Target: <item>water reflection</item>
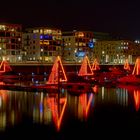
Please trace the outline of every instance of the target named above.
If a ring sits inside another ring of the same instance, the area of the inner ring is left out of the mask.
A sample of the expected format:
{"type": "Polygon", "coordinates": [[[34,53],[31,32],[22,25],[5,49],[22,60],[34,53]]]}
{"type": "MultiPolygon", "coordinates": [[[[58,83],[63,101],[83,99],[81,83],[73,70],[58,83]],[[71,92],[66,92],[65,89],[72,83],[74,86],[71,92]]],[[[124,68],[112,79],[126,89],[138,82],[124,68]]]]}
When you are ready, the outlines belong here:
{"type": "Polygon", "coordinates": [[[92,89],[94,93],[98,93],[99,87],[98,85],[94,85],[92,88],[92,89]]]}
{"type": "Polygon", "coordinates": [[[122,98],[118,100],[120,101],[125,100],[126,105],[128,105],[128,101],[130,101],[129,105],[130,104],[131,104],[132,101],[133,103],[132,99],[134,99],[134,106],[136,111],[139,111],[140,105],[140,87],[136,85],[119,85],[119,87],[122,87],[118,89],[120,90],[116,92],[120,93],[120,98],[122,98]]]}
{"type": "Polygon", "coordinates": [[[86,119],[88,117],[89,109],[93,100],[93,96],[92,92],[89,96],[87,93],[83,93],[85,94],[81,94],[79,97],[78,110],[78,118],[82,119],[85,118],[86,119]]]}
{"type": "Polygon", "coordinates": [[[61,94],[54,93],[48,94],[38,93],[38,98],[36,97],[33,99],[35,100],[33,106],[33,121],[36,123],[40,123],[47,124],[54,123],[58,131],[60,128],[61,124],[65,110],[67,102],[66,94],[65,93],[61,94]]]}
{"type": "Polygon", "coordinates": [[[140,107],[140,90],[134,90],[134,100],[136,111],[138,111],[140,107]]]}
{"type": "Polygon", "coordinates": [[[3,130],[7,127],[5,126],[11,126],[15,125],[15,123],[19,122],[19,118],[20,119],[22,115],[21,112],[23,112],[19,109],[21,109],[20,106],[21,108],[20,104],[21,106],[20,102],[21,104],[20,100],[18,101],[17,99],[16,92],[13,92],[13,94],[10,94],[10,91],[2,90],[0,90],[0,129],[3,130]]]}
{"type": "Polygon", "coordinates": [[[64,113],[66,106],[67,102],[67,98],[65,97],[59,97],[58,93],[57,95],[50,97],[45,98],[44,101],[45,99],[44,103],[45,111],[43,111],[47,113],[46,114],[47,117],[49,115],[47,115],[48,113],[51,118],[52,118],[58,130],[60,129],[60,127],[64,113]]]}
{"type": "MultiPolygon", "coordinates": [[[[126,110],[130,113],[132,113],[132,108],[137,111],[139,111],[140,105],[140,90],[138,89],[130,90],[126,88],[112,87],[107,87],[101,86],[101,87],[96,85],[92,88],[93,92],[91,93],[87,92],[81,93],[77,96],[69,93],[66,89],[61,90],[62,92],[58,94],[58,93],[31,92],[22,91],[18,91],[0,90],[0,130],[3,131],[8,127],[13,127],[17,124],[21,123],[28,117],[32,124],[39,124],[47,126],[51,125],[59,131],[64,128],[68,125],[68,121],[74,118],[83,122],[87,123],[89,118],[94,120],[95,115],[96,121],[100,121],[96,118],[100,118],[100,112],[98,115],[98,110],[103,111],[105,107],[106,109],[111,108],[111,111],[116,112],[118,116],[126,110]],[[120,107],[123,111],[119,112],[120,107]]],[[[107,116],[115,117],[111,113],[107,116]]],[[[106,112],[102,115],[105,115],[109,112],[106,112]]],[[[118,119],[117,117],[114,119],[118,119]]]]}
{"type": "Polygon", "coordinates": [[[124,106],[128,106],[128,91],[125,89],[111,87],[107,87],[101,86],[98,91],[99,94],[97,96],[95,100],[100,104],[102,103],[107,104],[114,104],[112,105],[116,104],[124,106]]]}
{"type": "Polygon", "coordinates": [[[117,88],[116,91],[117,96],[117,100],[118,104],[122,105],[123,106],[128,106],[128,90],[126,89],[117,88]]]}

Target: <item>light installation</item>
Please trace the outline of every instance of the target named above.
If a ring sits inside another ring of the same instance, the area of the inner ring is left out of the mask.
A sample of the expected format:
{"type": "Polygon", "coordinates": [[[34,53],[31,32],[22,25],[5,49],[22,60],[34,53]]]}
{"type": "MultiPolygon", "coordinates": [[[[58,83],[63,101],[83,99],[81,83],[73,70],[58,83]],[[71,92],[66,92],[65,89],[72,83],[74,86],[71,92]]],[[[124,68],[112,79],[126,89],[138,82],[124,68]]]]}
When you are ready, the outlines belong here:
{"type": "Polygon", "coordinates": [[[131,83],[140,83],[140,79],[135,75],[140,75],[140,58],[139,56],[136,60],[134,68],[132,74],[122,77],[117,80],[118,82],[131,83]]]}
{"type": "Polygon", "coordinates": [[[7,61],[3,60],[0,65],[0,73],[3,73],[7,71],[12,71],[11,67],[10,66],[7,61]]]}
{"type": "Polygon", "coordinates": [[[67,78],[62,64],[61,60],[59,56],[57,56],[57,57],[52,68],[51,73],[47,82],[47,84],[59,84],[59,82],[67,82],[67,78]]]}
{"type": "Polygon", "coordinates": [[[99,70],[100,70],[99,64],[97,60],[98,59],[95,59],[92,66],[92,70],[96,70],[94,71],[99,70]]]}
{"type": "Polygon", "coordinates": [[[57,100],[55,97],[51,97],[47,98],[46,102],[51,110],[52,114],[53,120],[57,128],[57,130],[59,130],[61,125],[62,120],[66,106],[67,102],[67,98],[66,97],[62,97],[57,100]]]}
{"type": "Polygon", "coordinates": [[[139,56],[136,60],[135,65],[133,70],[132,75],[140,75],[140,58],[139,56]]]}
{"type": "Polygon", "coordinates": [[[87,56],[85,56],[83,60],[82,64],[79,71],[78,76],[84,76],[93,75],[93,70],[92,72],[91,66],[89,60],[87,56]]]}
{"type": "Polygon", "coordinates": [[[130,66],[128,62],[128,59],[126,59],[124,65],[124,69],[130,71],[130,66]]]}

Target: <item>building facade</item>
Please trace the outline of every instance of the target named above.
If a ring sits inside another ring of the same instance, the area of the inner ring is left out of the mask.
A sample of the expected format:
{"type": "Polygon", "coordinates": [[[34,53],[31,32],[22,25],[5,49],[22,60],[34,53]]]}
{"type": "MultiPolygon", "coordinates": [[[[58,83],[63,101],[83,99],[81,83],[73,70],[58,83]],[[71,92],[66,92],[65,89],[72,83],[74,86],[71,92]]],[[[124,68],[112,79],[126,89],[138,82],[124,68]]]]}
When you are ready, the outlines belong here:
{"type": "Polygon", "coordinates": [[[18,24],[12,24],[4,23],[0,23],[0,61],[4,60],[8,60],[10,62],[17,62],[22,61],[21,57],[22,43],[22,26],[18,24]]]}
{"type": "Polygon", "coordinates": [[[92,51],[94,47],[93,40],[93,32],[87,31],[75,31],[75,30],[71,32],[63,32],[62,39],[63,37],[63,48],[62,52],[63,60],[68,63],[80,62],[79,63],[84,59],[82,58],[86,55],[90,57],[92,56],[92,51]]]}
{"type": "Polygon", "coordinates": [[[39,28],[34,28],[26,29],[26,30],[23,34],[23,49],[24,47],[23,56],[23,60],[26,61],[36,61],[49,62],[53,62],[56,57],[56,56],[61,55],[62,34],[60,29],[54,29],[46,27],[37,27],[39,28]]]}
{"type": "Polygon", "coordinates": [[[100,62],[102,64],[124,64],[124,62],[126,59],[127,58],[129,62],[130,64],[131,62],[131,64],[135,62],[136,58],[140,55],[140,48],[139,50],[140,45],[132,41],[126,40],[116,40],[114,41],[99,41],[95,42],[95,46],[93,52],[93,58],[97,58],[100,62]]]}

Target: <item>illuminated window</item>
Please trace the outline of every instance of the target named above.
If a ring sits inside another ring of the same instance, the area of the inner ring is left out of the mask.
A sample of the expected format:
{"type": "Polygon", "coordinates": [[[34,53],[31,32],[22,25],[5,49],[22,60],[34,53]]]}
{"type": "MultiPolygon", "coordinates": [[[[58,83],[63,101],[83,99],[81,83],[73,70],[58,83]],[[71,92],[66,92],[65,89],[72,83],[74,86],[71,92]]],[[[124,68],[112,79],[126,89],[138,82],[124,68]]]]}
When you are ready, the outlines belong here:
{"type": "Polygon", "coordinates": [[[0,30],[5,30],[6,28],[6,26],[4,25],[0,25],[0,30]]]}
{"type": "Polygon", "coordinates": [[[18,38],[18,41],[21,41],[21,38],[18,38]]]}
{"type": "Polygon", "coordinates": [[[33,39],[37,39],[37,34],[33,34],[33,39]]]}
{"type": "Polygon", "coordinates": [[[82,32],[81,31],[78,35],[78,37],[84,37],[84,33],[82,32]]]}
{"type": "Polygon", "coordinates": [[[44,29],[44,34],[52,34],[52,30],[48,29],[44,29]]]}
{"type": "Polygon", "coordinates": [[[40,39],[43,39],[43,35],[40,35],[40,39]]]}
{"type": "Polygon", "coordinates": [[[52,36],[48,35],[44,35],[44,39],[48,40],[52,40],[52,36]]]}
{"type": "Polygon", "coordinates": [[[37,29],[32,31],[34,32],[32,33],[39,33],[39,30],[37,29]]]}
{"type": "Polygon", "coordinates": [[[79,42],[79,46],[83,46],[83,43],[81,42],[79,42]]]}

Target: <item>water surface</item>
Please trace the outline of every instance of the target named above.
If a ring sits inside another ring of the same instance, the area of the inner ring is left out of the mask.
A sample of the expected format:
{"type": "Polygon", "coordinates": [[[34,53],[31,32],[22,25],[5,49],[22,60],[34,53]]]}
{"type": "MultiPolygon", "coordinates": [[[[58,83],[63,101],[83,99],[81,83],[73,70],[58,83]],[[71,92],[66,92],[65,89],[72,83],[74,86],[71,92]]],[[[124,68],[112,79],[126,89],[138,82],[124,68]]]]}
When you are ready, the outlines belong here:
{"type": "Polygon", "coordinates": [[[138,88],[119,87],[114,87],[94,86],[92,91],[87,93],[73,94],[69,93],[66,89],[62,89],[60,93],[34,92],[20,91],[0,90],[0,137],[4,139],[5,138],[22,139],[20,138],[30,139],[28,138],[36,139],[40,139],[45,137],[45,139],[54,140],[80,139],[111,138],[109,139],[120,138],[126,138],[132,136],[133,138],[139,134],[140,126],[140,89],[138,88]]]}

